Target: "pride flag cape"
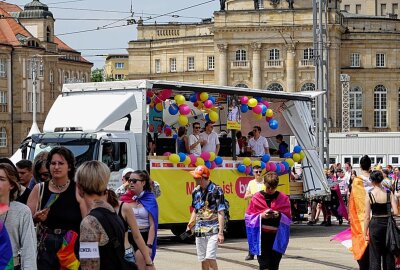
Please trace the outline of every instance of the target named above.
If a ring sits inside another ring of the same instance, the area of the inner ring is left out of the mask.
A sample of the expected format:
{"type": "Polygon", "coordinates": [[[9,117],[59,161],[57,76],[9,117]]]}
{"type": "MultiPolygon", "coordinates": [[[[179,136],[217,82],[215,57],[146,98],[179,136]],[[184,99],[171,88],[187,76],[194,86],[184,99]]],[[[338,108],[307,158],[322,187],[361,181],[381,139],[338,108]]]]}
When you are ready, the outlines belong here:
{"type": "Polygon", "coordinates": [[[352,247],[352,239],[351,228],[347,228],[347,229],[341,232],[340,232],[331,238],[331,240],[339,242],[344,246],[350,251],[351,251],[352,247]]]}
{"type": "Polygon", "coordinates": [[[339,185],[336,185],[330,189],[337,193],[337,197],[338,195],[339,205],[337,211],[339,215],[347,220],[348,220],[348,214],[345,203],[344,202],[343,198],[340,191],[339,185]]]}
{"type": "Polygon", "coordinates": [[[150,191],[145,191],[145,192],[139,195],[137,199],[152,216],[154,221],[155,231],[155,235],[153,243],[152,251],[152,255],[151,257],[153,261],[156,253],[157,240],[158,222],[158,205],[154,194],[150,191]]]}
{"type": "MultiPolygon", "coordinates": [[[[14,264],[13,257],[12,248],[9,236],[5,226],[3,222],[0,222],[0,269],[9,270],[13,270],[14,268],[14,264]]],[[[0,206],[0,214],[6,213],[5,212],[9,209],[8,205],[2,204],[0,206]]]]}
{"type": "Polygon", "coordinates": [[[279,193],[278,197],[271,202],[271,207],[268,206],[263,195],[259,191],[253,195],[253,196],[245,214],[245,220],[248,243],[250,253],[254,255],[261,255],[261,214],[267,210],[270,209],[281,212],[281,217],[280,224],[274,242],[273,249],[278,252],[284,254],[288,245],[290,233],[291,211],[289,198],[282,193],[279,193]]]}
{"type": "Polygon", "coordinates": [[[74,252],[74,249],[75,243],[78,237],[77,233],[69,229],[63,238],[63,242],[61,247],[57,254],[60,264],[60,270],[78,270],[79,268],[80,263],[76,256],[74,252]]]}
{"type": "Polygon", "coordinates": [[[350,221],[351,234],[352,246],[351,250],[355,259],[359,261],[362,257],[369,243],[365,241],[364,234],[365,205],[366,191],[364,186],[363,181],[360,177],[355,177],[353,181],[351,195],[350,193],[349,207],[350,221]]]}

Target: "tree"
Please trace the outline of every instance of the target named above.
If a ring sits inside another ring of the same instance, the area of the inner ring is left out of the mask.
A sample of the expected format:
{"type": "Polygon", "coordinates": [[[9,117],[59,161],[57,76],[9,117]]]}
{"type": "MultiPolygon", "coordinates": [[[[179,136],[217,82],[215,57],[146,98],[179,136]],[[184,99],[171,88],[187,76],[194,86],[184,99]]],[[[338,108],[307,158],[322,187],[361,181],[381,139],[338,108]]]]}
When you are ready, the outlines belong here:
{"type": "Polygon", "coordinates": [[[103,74],[102,76],[103,70],[99,68],[97,68],[92,71],[91,80],[93,82],[102,82],[103,80],[103,74]]]}

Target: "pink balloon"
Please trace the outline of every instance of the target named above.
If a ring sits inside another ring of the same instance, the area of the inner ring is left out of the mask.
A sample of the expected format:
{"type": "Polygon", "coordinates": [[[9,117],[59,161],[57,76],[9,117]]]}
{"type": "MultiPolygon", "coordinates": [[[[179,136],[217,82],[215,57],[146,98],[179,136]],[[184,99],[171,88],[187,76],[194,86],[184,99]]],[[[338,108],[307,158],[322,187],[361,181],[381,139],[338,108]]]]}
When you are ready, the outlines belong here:
{"type": "Polygon", "coordinates": [[[216,163],[213,161],[211,161],[211,169],[213,169],[217,167],[216,163]]]}
{"type": "Polygon", "coordinates": [[[266,100],[262,100],[261,103],[263,103],[267,108],[267,110],[270,106],[269,102],[266,100]]]}
{"type": "Polygon", "coordinates": [[[241,104],[247,104],[249,99],[247,96],[242,96],[240,99],[241,104]]]}
{"type": "Polygon", "coordinates": [[[250,174],[251,170],[251,167],[250,166],[246,166],[245,174],[248,174],[246,175],[250,174]]]}
{"type": "Polygon", "coordinates": [[[280,166],[280,170],[281,172],[285,172],[286,168],[281,162],[279,165],[280,166]]]}
{"type": "Polygon", "coordinates": [[[147,91],[146,96],[151,98],[152,96],[153,98],[154,93],[151,91],[147,91]]]}
{"type": "Polygon", "coordinates": [[[265,169],[267,172],[271,170],[270,167],[270,162],[267,162],[265,168],[265,169]]]}
{"type": "Polygon", "coordinates": [[[189,157],[191,160],[191,164],[195,164],[197,160],[197,158],[194,154],[190,154],[189,157]]]}
{"type": "Polygon", "coordinates": [[[210,153],[206,151],[207,152],[202,152],[200,156],[200,157],[204,159],[204,161],[208,161],[209,160],[211,155],[210,154],[210,153]]]}
{"type": "Polygon", "coordinates": [[[266,121],[268,122],[272,119],[274,118],[272,117],[266,117],[266,121]]]}
{"type": "Polygon", "coordinates": [[[179,114],[186,115],[190,113],[190,108],[189,106],[185,104],[181,104],[179,107],[179,111],[181,113],[179,114]]]}
{"type": "Polygon", "coordinates": [[[172,129],[170,128],[166,128],[165,127],[164,132],[166,136],[171,136],[172,132],[172,129]]]}
{"type": "Polygon", "coordinates": [[[159,103],[163,101],[160,97],[156,96],[154,96],[152,102],[155,104],[159,103]]]}
{"type": "Polygon", "coordinates": [[[164,156],[168,156],[172,153],[170,152],[166,152],[162,155],[164,156]]]}
{"type": "Polygon", "coordinates": [[[253,109],[252,109],[254,113],[259,114],[263,113],[262,112],[262,107],[259,105],[255,105],[257,106],[253,107],[253,109]]]}
{"type": "Polygon", "coordinates": [[[205,108],[209,108],[207,109],[212,108],[213,104],[211,100],[206,100],[203,104],[205,108]]]}
{"type": "Polygon", "coordinates": [[[270,170],[268,171],[275,171],[276,169],[276,164],[274,162],[270,162],[268,163],[269,165],[270,170]]]}
{"type": "Polygon", "coordinates": [[[166,99],[170,98],[173,92],[171,89],[165,89],[160,92],[161,98],[165,100],[166,99]]]}

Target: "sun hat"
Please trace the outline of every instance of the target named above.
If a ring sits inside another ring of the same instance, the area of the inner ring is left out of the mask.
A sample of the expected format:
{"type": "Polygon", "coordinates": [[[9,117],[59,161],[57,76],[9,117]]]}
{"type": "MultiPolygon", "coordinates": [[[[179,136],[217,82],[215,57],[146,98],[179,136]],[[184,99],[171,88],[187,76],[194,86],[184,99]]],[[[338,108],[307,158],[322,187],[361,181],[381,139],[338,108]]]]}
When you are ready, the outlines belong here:
{"type": "Polygon", "coordinates": [[[209,169],[205,166],[203,165],[199,165],[201,166],[197,166],[194,171],[190,171],[194,178],[199,178],[203,177],[208,179],[210,175],[209,169]]]}

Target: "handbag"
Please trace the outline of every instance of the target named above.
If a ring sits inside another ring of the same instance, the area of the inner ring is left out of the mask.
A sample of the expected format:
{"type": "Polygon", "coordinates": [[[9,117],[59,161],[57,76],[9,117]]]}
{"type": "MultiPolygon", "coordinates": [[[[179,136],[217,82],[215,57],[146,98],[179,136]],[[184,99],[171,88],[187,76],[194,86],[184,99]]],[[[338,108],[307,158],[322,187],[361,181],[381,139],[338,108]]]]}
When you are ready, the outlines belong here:
{"type": "MultiPolygon", "coordinates": [[[[45,230],[46,229],[44,225],[40,222],[37,222],[35,228],[37,239],[37,255],[40,252],[45,250],[44,242],[46,237],[45,230]]],[[[39,183],[39,191],[38,189],[39,196],[36,208],[36,212],[40,211],[41,209],[41,202],[43,197],[44,191],[44,183],[42,182],[43,183],[39,183]]]]}
{"type": "Polygon", "coordinates": [[[393,255],[397,257],[400,256],[400,231],[396,225],[396,223],[392,215],[391,214],[390,193],[390,191],[387,196],[388,198],[387,208],[390,216],[388,217],[388,221],[386,235],[386,246],[391,253],[393,255]]]}

